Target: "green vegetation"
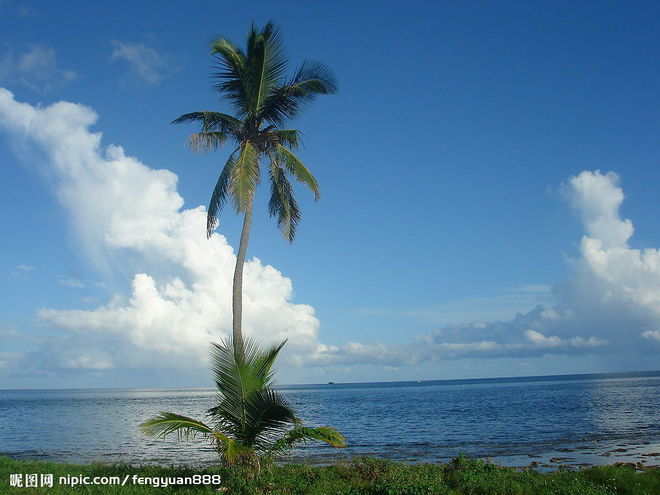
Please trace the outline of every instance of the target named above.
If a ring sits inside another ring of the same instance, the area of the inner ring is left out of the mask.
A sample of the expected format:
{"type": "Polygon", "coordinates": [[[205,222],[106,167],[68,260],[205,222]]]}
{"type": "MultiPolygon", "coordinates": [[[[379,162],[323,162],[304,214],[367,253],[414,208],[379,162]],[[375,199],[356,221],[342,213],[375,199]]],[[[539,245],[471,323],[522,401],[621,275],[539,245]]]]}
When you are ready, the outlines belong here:
{"type": "Polygon", "coordinates": [[[272,389],[273,377],[272,365],[285,342],[266,350],[261,349],[253,340],[245,339],[241,352],[236,352],[231,341],[213,345],[212,368],[215,382],[219,392],[217,405],[207,411],[212,423],[208,425],[201,421],[169,412],[163,412],[141,425],[142,431],[151,436],[165,436],[175,432],[180,439],[191,439],[199,435],[212,442],[226,466],[238,466],[245,475],[254,476],[259,472],[261,463],[283,454],[299,441],[312,440],[324,442],[336,447],[345,447],[345,439],[336,429],[327,426],[314,428],[305,427],[282,396],[272,389]]]}
{"type": "Polygon", "coordinates": [[[295,117],[306,103],[310,102],[317,94],[333,94],[337,87],[332,71],[322,63],[306,61],[288,79],[285,75],[287,61],[283,52],[280,33],[270,21],[259,31],[254,27],[249,31],[245,50],[222,38],[212,42],[212,55],[216,56],[218,72],[211,75],[217,82],[213,88],[234,107],[235,116],[213,111],[202,111],[184,114],[172,123],[199,123],[202,130],[191,135],[189,141],[192,150],[207,152],[218,148],[229,141],[235,146],[220,174],[212,194],[207,215],[207,236],[216,228],[218,215],[228,199],[232,200],[236,212],[244,214],[243,224],[233,281],[233,339],[238,350],[242,345],[242,276],[252,218],[254,193],[261,176],[261,160],[267,161],[271,188],[269,211],[271,216],[276,216],[283,235],[289,241],[293,241],[301,214],[287,176],[291,175],[299,182],[309,187],[318,200],[319,190],[317,181],[294,152],[301,145],[300,131],[284,127],[287,121],[295,117]]]}
{"type": "Polygon", "coordinates": [[[660,493],[660,468],[650,468],[639,474],[627,466],[594,467],[578,471],[559,470],[548,473],[500,468],[479,460],[458,458],[446,465],[405,464],[370,458],[362,458],[350,463],[316,467],[301,465],[272,466],[253,479],[245,479],[230,468],[222,467],[206,469],[172,468],[148,466],[136,468],[124,465],[92,465],[82,466],[15,460],[0,457],[0,493],[9,495],[32,494],[75,494],[82,493],[108,495],[115,494],[201,494],[222,493],[246,495],[426,495],[431,494],[464,495],[555,495],[654,495],[660,493]],[[158,487],[134,484],[131,478],[136,475],[141,477],[162,478],[202,476],[216,476],[222,480],[220,484],[205,484],[158,487]],[[10,474],[53,473],[54,483],[52,488],[22,488],[9,486],[10,474]],[[130,478],[125,486],[107,485],[91,485],[72,487],[59,483],[59,477],[90,476],[130,478]]]}

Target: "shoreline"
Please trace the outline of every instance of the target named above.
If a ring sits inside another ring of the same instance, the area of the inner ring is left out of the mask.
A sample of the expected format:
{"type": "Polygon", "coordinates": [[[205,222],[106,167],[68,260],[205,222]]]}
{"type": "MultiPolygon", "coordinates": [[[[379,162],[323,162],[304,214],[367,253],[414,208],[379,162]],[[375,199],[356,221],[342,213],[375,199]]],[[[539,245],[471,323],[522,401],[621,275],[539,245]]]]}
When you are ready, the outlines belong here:
{"type": "Polygon", "coordinates": [[[579,469],[587,467],[615,465],[627,465],[638,469],[647,468],[660,468],[660,444],[648,444],[610,449],[603,452],[596,452],[597,448],[583,450],[567,448],[540,454],[535,454],[489,457],[479,457],[490,460],[498,465],[523,469],[533,468],[543,471],[555,469],[562,467],[572,469],[579,469]]]}
{"type": "MultiPolygon", "coordinates": [[[[493,463],[498,466],[525,469],[533,468],[545,472],[561,467],[575,469],[590,467],[626,464],[638,468],[647,467],[660,469],[660,442],[620,443],[601,441],[587,445],[574,442],[575,448],[569,446],[531,453],[524,452],[512,453],[506,450],[472,454],[464,454],[468,457],[493,463]]],[[[449,462],[453,458],[461,454],[442,456],[435,456],[427,452],[415,456],[405,452],[399,456],[394,448],[384,456],[380,451],[369,452],[364,455],[404,463],[436,464],[449,462]]],[[[303,454],[293,454],[287,462],[302,463],[312,465],[331,465],[337,462],[348,462],[363,455],[352,456],[333,453],[307,456],[303,454]]]]}
{"type": "MultiPolygon", "coordinates": [[[[490,453],[471,455],[466,455],[467,458],[483,461],[500,467],[520,469],[534,469],[541,472],[549,472],[560,468],[573,470],[591,467],[627,465],[636,469],[653,468],[660,468],[660,442],[644,442],[640,444],[626,444],[599,446],[594,441],[594,445],[560,448],[538,453],[490,453]]],[[[353,462],[357,459],[365,457],[406,464],[428,464],[443,465],[462,455],[435,457],[427,453],[418,456],[398,455],[392,451],[388,456],[378,452],[361,453],[354,455],[345,455],[333,451],[327,454],[305,455],[298,452],[275,462],[279,465],[305,465],[313,467],[320,467],[353,462]]],[[[165,468],[174,466],[187,467],[194,469],[206,469],[218,465],[214,460],[205,459],[195,464],[164,462],[155,459],[137,462],[128,461],[120,456],[115,459],[110,456],[86,460],[66,459],[44,453],[16,453],[0,452],[0,458],[4,457],[20,462],[36,462],[53,463],[72,466],[100,464],[110,466],[119,464],[132,467],[153,466],[165,468]]]]}

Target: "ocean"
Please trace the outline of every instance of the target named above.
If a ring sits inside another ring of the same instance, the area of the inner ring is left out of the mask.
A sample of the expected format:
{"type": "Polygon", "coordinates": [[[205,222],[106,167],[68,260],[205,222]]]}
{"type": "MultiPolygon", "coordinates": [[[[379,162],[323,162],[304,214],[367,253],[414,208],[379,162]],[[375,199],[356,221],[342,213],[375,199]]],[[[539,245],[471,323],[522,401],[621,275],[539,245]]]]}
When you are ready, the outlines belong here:
{"type": "MultiPolygon", "coordinates": [[[[437,381],[306,385],[277,387],[309,426],[329,425],[343,431],[349,446],[341,450],[313,443],[303,444],[291,454],[291,461],[324,464],[363,455],[371,455],[400,461],[419,462],[444,462],[460,454],[489,459],[500,465],[549,467],[628,462],[657,466],[660,462],[660,371],[634,373],[437,381]]],[[[160,411],[170,411],[204,420],[207,409],[213,405],[216,393],[213,389],[70,389],[66,390],[0,390],[0,455],[74,463],[106,462],[111,463],[178,465],[209,465],[217,462],[217,454],[202,440],[178,443],[175,439],[151,439],[141,434],[137,425],[160,411]]]]}

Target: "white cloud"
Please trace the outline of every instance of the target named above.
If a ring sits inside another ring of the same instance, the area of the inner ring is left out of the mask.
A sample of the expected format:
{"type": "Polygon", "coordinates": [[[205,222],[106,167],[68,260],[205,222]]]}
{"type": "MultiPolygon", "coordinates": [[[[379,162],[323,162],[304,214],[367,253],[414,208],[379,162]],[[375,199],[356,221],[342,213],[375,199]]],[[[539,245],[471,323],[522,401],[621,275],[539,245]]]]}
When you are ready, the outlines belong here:
{"type": "Polygon", "coordinates": [[[583,223],[588,238],[598,240],[604,249],[627,247],[627,242],[632,235],[634,231],[631,221],[627,219],[622,220],[619,216],[619,208],[624,198],[623,190],[618,186],[619,176],[613,172],[602,174],[598,170],[594,172],[585,171],[571,178],[568,184],[562,186],[562,192],[578,213],[583,223]]]}
{"type": "Polygon", "coordinates": [[[16,265],[15,269],[12,273],[12,276],[25,279],[29,278],[30,273],[34,271],[34,267],[30,265],[24,264],[18,264],[20,265],[16,265]]]}
{"type": "Polygon", "coordinates": [[[24,52],[16,53],[10,48],[0,57],[0,82],[18,84],[38,93],[47,93],[71,82],[76,79],[75,71],[59,68],[56,53],[53,48],[38,44],[31,44],[24,52]]]}
{"type": "Polygon", "coordinates": [[[561,352],[601,351],[615,353],[657,353],[658,349],[645,345],[640,338],[655,340],[656,331],[641,332],[643,328],[660,327],[660,251],[656,249],[637,250],[628,245],[634,230],[632,222],[619,216],[619,209],[624,198],[618,176],[612,172],[604,174],[599,171],[585,171],[570,179],[562,188],[563,194],[576,211],[583,223],[586,234],[580,242],[580,257],[572,262],[574,269],[572,276],[554,288],[558,304],[549,308],[539,307],[510,321],[490,323],[483,328],[467,325],[458,333],[456,327],[433,333],[432,340],[453,339],[459,340],[483,338],[503,343],[508,352],[536,352],[517,341],[520,337],[539,348],[561,352]]]}
{"type": "MultiPolygon", "coordinates": [[[[606,353],[611,364],[620,355],[638,356],[641,362],[653,362],[660,350],[660,331],[643,329],[660,327],[660,251],[656,249],[637,250],[628,245],[634,230],[631,220],[619,218],[619,209],[624,198],[618,176],[612,172],[585,171],[570,179],[562,188],[563,194],[582,220],[586,233],[580,244],[580,257],[572,262],[574,271],[571,277],[553,288],[556,304],[551,307],[538,306],[533,310],[502,321],[476,321],[442,326],[440,330],[417,337],[418,343],[398,346],[373,345],[367,348],[350,345],[321,349],[321,355],[313,357],[318,362],[345,364],[365,362],[364,356],[369,354],[369,362],[391,365],[468,358],[536,357],[549,354],[583,355],[589,353],[606,353]]],[[[516,289],[516,293],[546,293],[546,286],[529,286],[516,289]]]]}
{"type": "Polygon", "coordinates": [[[557,336],[553,336],[547,337],[540,332],[530,329],[525,332],[525,335],[528,340],[534,344],[543,347],[558,347],[562,346],[583,347],[596,347],[606,345],[608,341],[592,337],[585,339],[581,337],[573,337],[569,339],[563,339],[557,336]]]}
{"type": "MultiPolygon", "coordinates": [[[[315,365],[365,364],[377,364],[393,366],[409,365],[467,358],[499,358],[512,357],[516,358],[537,357],[549,354],[563,354],[574,355],[606,349],[607,340],[592,336],[586,338],[581,336],[561,337],[557,335],[545,335],[541,330],[555,327],[546,323],[554,321],[543,315],[548,312],[540,306],[526,314],[520,314],[510,321],[483,322],[479,321],[446,326],[439,330],[418,337],[414,343],[388,346],[377,343],[367,344],[349,343],[343,346],[319,346],[315,354],[311,355],[304,362],[315,365]]],[[[570,318],[570,312],[561,314],[560,318],[570,318]]]]}
{"type": "Polygon", "coordinates": [[[618,185],[618,177],[614,173],[603,174],[596,171],[582,173],[571,179],[565,189],[571,202],[583,219],[587,233],[582,239],[580,245],[581,258],[577,261],[575,275],[568,281],[558,287],[558,293],[566,306],[570,306],[577,316],[602,324],[604,332],[609,332],[620,338],[632,338],[639,328],[660,327],[660,251],[656,249],[641,250],[630,247],[628,242],[634,231],[631,220],[619,218],[618,210],[624,198],[623,192],[618,185]]]}
{"type": "Polygon", "coordinates": [[[92,350],[85,353],[78,354],[70,358],[63,358],[62,367],[66,369],[100,370],[111,369],[115,367],[114,363],[110,355],[105,352],[92,350]]]}
{"type": "Polygon", "coordinates": [[[112,40],[113,51],[111,56],[113,60],[123,60],[128,63],[131,71],[142,81],[148,84],[154,84],[171,75],[178,70],[171,57],[167,55],[160,53],[153,48],[141,43],[135,43],[124,41],[112,40]]]}
{"type": "MultiPolygon", "coordinates": [[[[231,325],[231,282],[235,259],[233,250],[219,233],[206,240],[204,207],[183,209],[183,199],[177,192],[177,176],[168,170],[153,170],[115,145],[101,147],[101,134],[89,131],[98,118],[91,108],[63,101],[43,108],[16,101],[10,92],[0,88],[0,126],[16,140],[25,140],[45,154],[55,179],[53,183],[59,201],[68,213],[82,251],[100,268],[126,270],[132,280],[130,290],[92,309],[42,309],[37,313],[43,323],[64,331],[64,336],[50,339],[40,353],[42,367],[65,369],[154,368],[205,368],[209,343],[227,335],[231,325]]],[[[311,306],[292,303],[292,283],[277,270],[255,258],[246,264],[244,288],[245,332],[267,343],[289,338],[287,359],[296,364],[337,369],[347,366],[366,365],[391,368],[465,358],[533,358],[550,354],[583,355],[590,353],[644,353],[658,355],[658,331],[648,328],[660,328],[660,253],[656,249],[636,250],[627,244],[634,231],[630,220],[619,218],[619,208],[624,197],[615,174],[585,171],[569,180],[562,190],[583,221],[586,234],[580,243],[580,257],[572,262],[574,274],[552,289],[553,305],[539,304],[535,309],[496,321],[482,319],[448,325],[404,344],[350,342],[338,347],[317,342],[319,323],[311,306]]],[[[509,299],[513,305],[550,300],[547,286],[523,286],[494,298],[498,304],[509,299]]]]}
{"type": "MultiPolygon", "coordinates": [[[[127,156],[120,146],[101,147],[101,134],[88,130],[97,121],[94,111],[81,105],[61,102],[43,108],[17,102],[9,91],[0,88],[0,125],[16,139],[27,140],[48,156],[58,199],[71,217],[73,229],[84,252],[100,267],[119,266],[133,274],[130,296],[117,295],[107,303],[90,310],[39,310],[41,321],[73,335],[67,340],[53,341],[49,352],[52,366],[90,368],[91,350],[110,346],[110,360],[102,360],[115,366],[204,366],[208,353],[208,343],[227,335],[231,324],[231,283],[235,259],[233,251],[222,235],[215,234],[207,241],[205,233],[206,214],[203,207],[183,209],[183,200],[176,190],[177,176],[169,171],[151,169],[133,157],[127,156]]],[[[311,306],[292,303],[292,283],[278,271],[255,258],[246,264],[244,287],[244,326],[246,333],[268,343],[290,338],[287,348],[293,351],[315,347],[319,323],[311,306]]]]}
{"type": "Polygon", "coordinates": [[[83,288],[86,286],[83,282],[76,278],[70,278],[66,279],[63,279],[59,281],[60,285],[66,286],[74,288],[83,288]]]}
{"type": "Polygon", "coordinates": [[[656,341],[660,342],[660,331],[658,330],[650,330],[644,332],[640,334],[641,337],[652,341],[656,341]]]}

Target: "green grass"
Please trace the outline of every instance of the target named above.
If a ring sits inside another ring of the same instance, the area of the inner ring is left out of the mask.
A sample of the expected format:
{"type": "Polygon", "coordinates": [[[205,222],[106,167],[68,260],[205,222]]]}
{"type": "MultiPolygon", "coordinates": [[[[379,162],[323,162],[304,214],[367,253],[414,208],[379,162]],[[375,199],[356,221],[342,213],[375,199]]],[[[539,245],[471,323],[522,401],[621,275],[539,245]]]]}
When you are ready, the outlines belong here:
{"type": "Polygon", "coordinates": [[[547,495],[551,494],[574,495],[660,495],[660,468],[649,468],[640,473],[627,466],[608,466],[594,467],[578,471],[562,470],[547,473],[498,467],[480,460],[457,458],[447,464],[404,464],[373,458],[362,458],[330,466],[313,466],[288,464],[263,470],[257,478],[247,481],[226,468],[197,469],[182,467],[134,466],[97,464],[87,465],[75,465],[30,461],[21,461],[4,457],[0,459],[0,493],[9,495],[48,494],[189,494],[222,493],[248,495],[426,495],[431,494],[464,495],[547,495]],[[215,484],[159,487],[132,484],[133,475],[155,478],[180,478],[196,476],[215,476],[222,479],[221,484],[215,484]],[[53,487],[27,488],[10,486],[10,474],[53,474],[53,487]],[[109,477],[130,478],[125,486],[109,485],[80,485],[73,487],[59,483],[59,477],[109,477]]]}

